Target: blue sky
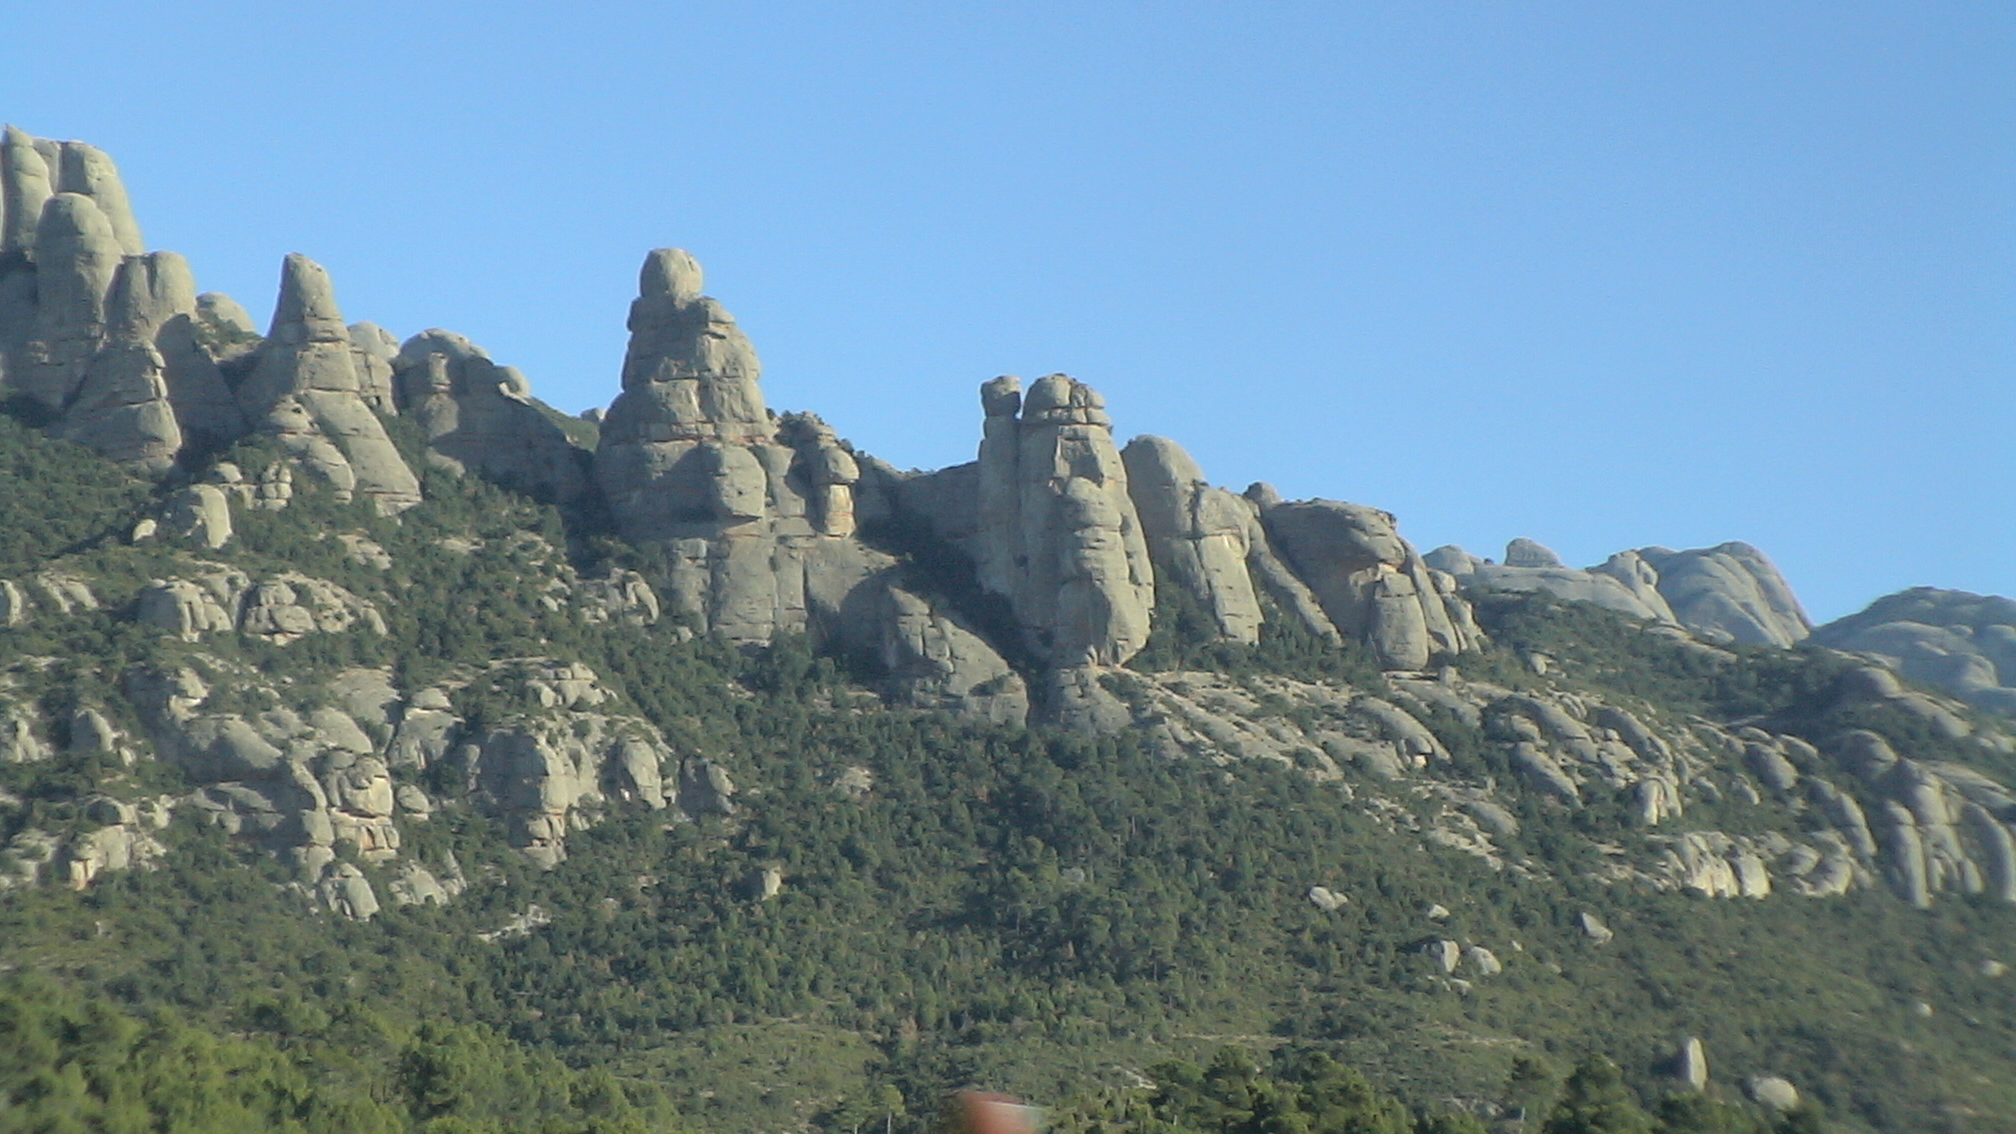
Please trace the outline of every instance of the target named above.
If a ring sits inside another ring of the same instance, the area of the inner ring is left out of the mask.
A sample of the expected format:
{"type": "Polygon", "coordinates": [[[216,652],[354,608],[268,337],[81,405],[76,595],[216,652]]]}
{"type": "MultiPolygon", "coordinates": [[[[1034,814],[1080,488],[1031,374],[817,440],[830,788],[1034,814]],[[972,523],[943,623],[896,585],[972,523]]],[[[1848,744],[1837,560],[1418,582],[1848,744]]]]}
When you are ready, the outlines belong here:
{"type": "Polygon", "coordinates": [[[405,336],[434,325],[466,333],[569,411],[607,403],[617,390],[627,304],[646,249],[688,247],[760,349],[772,407],[815,410],[860,446],[902,467],[970,460],[979,432],[977,384],[997,374],[1073,373],[1105,392],[1120,436],[1156,432],[1182,441],[1215,482],[1380,505],[1422,549],[1453,541],[1486,556],[1527,535],[1586,565],[1624,547],[1750,541],[1775,558],[1819,620],[1912,584],[2016,594],[2016,13],[2008,3],[857,3],[140,5],[15,5],[0,116],[34,133],[97,143],[119,161],[150,245],[188,254],[203,288],[230,292],[263,319],[285,252],[304,252],[331,268],[345,312],[405,336]]]}

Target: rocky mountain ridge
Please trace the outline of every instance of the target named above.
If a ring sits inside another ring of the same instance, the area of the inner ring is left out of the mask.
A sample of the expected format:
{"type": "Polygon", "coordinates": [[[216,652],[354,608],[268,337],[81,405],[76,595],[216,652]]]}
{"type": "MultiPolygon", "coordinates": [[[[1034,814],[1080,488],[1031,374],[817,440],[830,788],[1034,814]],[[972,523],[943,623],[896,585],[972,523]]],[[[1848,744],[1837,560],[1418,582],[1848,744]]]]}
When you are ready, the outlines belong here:
{"type": "MultiPolygon", "coordinates": [[[[1144,970],[1190,997],[1213,962],[1170,944],[1214,916],[1275,918],[1282,993],[1264,1027],[1351,1038],[1370,1026],[1312,989],[1349,969],[1348,997],[1456,998],[1486,1032],[1495,1007],[1573,989],[1692,1029],[1658,1039],[1658,1081],[1712,1092],[1687,968],[1730,968],[1702,941],[1654,954],[1654,908],[1725,928],[1923,920],[1911,947],[1966,958],[1962,975],[1919,976],[1900,1011],[1967,1015],[2004,987],[2006,940],[1954,932],[2016,906],[2016,603],[1921,587],[1816,629],[1771,561],[1749,544],[1627,550],[1583,571],[1522,538],[1497,563],[1448,546],[1421,554],[1377,507],[1216,486],[1174,440],[1118,437],[1102,395],[1069,375],[981,383],[975,460],[941,470],[901,470],[853,447],[818,415],[769,409],[755,349],[682,250],[655,249],[642,264],[619,391],[608,409],[572,418],[539,402],[525,377],[455,332],[345,324],[326,271],[290,254],[264,334],[230,297],[200,293],[180,256],[145,250],[116,170],[102,153],[7,130],[0,152],[0,890],[18,912],[46,898],[98,900],[219,844],[318,934],[438,932],[527,955],[510,997],[579,964],[596,1009],[554,991],[512,1026],[537,1037],[662,1022],[636,973],[680,956],[679,988],[733,953],[734,1012],[861,1012],[900,1054],[932,1028],[982,1036],[969,1019],[869,990],[846,994],[747,943],[778,934],[817,954],[797,918],[820,903],[900,907],[920,881],[887,865],[915,852],[960,904],[909,911],[887,940],[961,979],[1042,978],[1013,995],[1140,997],[1144,970]],[[1090,772],[1101,759],[1184,799],[1180,822],[1090,772]],[[998,970],[979,963],[981,930],[1006,940],[998,970]],[[981,821],[1008,824],[998,841],[961,843],[981,821]],[[1220,848],[1186,822],[1243,830],[1220,848]],[[713,902],[723,936],[692,937],[713,902]],[[925,830],[959,832],[932,861],[925,830]],[[539,954],[564,932],[580,955],[539,954]],[[1291,830],[1287,851],[1251,833],[1291,830]]],[[[1799,1041],[1752,1022],[1710,1039],[1740,1056],[1748,1097],[1783,1111],[1840,1060],[1807,1052],[1798,1088],[1779,1075],[1799,1041]]],[[[1826,980],[1882,981],[1821,966],[1813,1048],[1893,1027],[1838,1007],[1826,980]]],[[[658,991],[695,1028],[724,1003],[658,991]]]]}
{"type": "MultiPolygon", "coordinates": [[[[284,647],[322,633],[383,635],[396,589],[364,594],[296,570],[252,572],[221,559],[248,510],[286,510],[303,483],[393,517],[421,503],[423,473],[479,476],[565,507],[599,500],[619,536],[656,566],[582,577],[551,544],[517,542],[551,609],[585,622],[672,623],[745,646],[803,633],[819,648],[869,660],[888,701],[1004,723],[1045,722],[1088,731],[1142,730],[1169,755],[1287,761],[1320,782],[1365,772],[1364,801],[1386,815],[1439,807],[1410,830],[1500,868],[1541,869],[1498,850],[1525,794],[1571,809],[1618,792],[1668,848],[1652,861],[1614,864],[1616,877],[1724,897],[1885,886],[1919,907],[1947,889],[2016,901],[2016,799],[2000,781],[1950,761],[1917,759],[1868,729],[1836,728],[1814,739],[1753,724],[1671,719],[1552,680],[1544,652],[1523,656],[1539,686],[1520,691],[1463,673],[1459,660],[1487,644],[1477,605],[1491,594],[1534,593],[1624,614],[1678,649],[1733,663],[1723,645],[1789,647],[1812,636],[2002,709],[2011,617],[1991,599],[1971,607],[1979,628],[1871,615],[1815,634],[1786,581],[1755,548],[1636,549],[1583,572],[1523,539],[1497,565],[1449,546],[1421,556],[1385,512],[1361,505],[1215,488],[1176,442],[1149,436],[1118,446],[1103,398],[1067,375],[983,383],[978,459],[937,472],[903,472],[853,449],[817,416],[768,410],[755,351],[684,251],[654,250],[642,268],[619,396],[593,429],[538,404],[525,378],[453,332],[429,329],[400,343],[374,324],[345,325],[326,271],[299,254],[285,258],[273,320],[262,337],[230,298],[199,294],[180,256],[145,252],[112,162],[88,146],[35,139],[9,127],[0,157],[7,237],[0,269],[0,393],[47,428],[161,484],[160,504],[123,536],[176,549],[174,571],[121,595],[60,565],[0,583],[0,626],[31,625],[103,608],[192,645],[219,634],[284,647]],[[1363,653],[1381,674],[1372,690],[1128,668],[1175,606],[1197,611],[1192,633],[1241,647],[1287,632],[1363,653]],[[1514,775],[1480,786],[1453,768],[1436,713],[1498,745],[1514,775]],[[1689,829],[1690,805],[1731,800],[1780,815],[1768,835],[1689,829]],[[250,471],[216,455],[242,440],[264,441],[274,456],[250,471]],[[394,443],[393,428],[416,428],[420,460],[394,443]],[[963,587],[919,586],[924,561],[963,587]]],[[[377,899],[331,847],[369,861],[398,852],[398,814],[422,822],[434,804],[418,787],[393,791],[389,769],[426,771],[453,756],[456,791],[508,818],[514,844],[548,865],[607,799],[688,810],[725,807],[731,782],[701,756],[676,754],[647,720],[592,710],[610,697],[591,670],[562,658],[499,661],[433,686],[401,687],[387,668],[344,670],[313,694],[331,703],[304,712],[302,692],[198,651],[182,665],[122,675],[132,735],[110,733],[100,706],[54,722],[22,702],[9,707],[8,758],[32,761],[59,744],[170,760],[201,785],[190,805],[283,851],[330,906],[367,917],[377,899]],[[455,691],[501,681],[521,687],[533,709],[502,726],[451,712],[455,691]],[[265,709],[222,713],[205,700],[221,680],[265,709]]],[[[1895,708],[1947,740],[2007,755],[2009,731],[1867,666],[1843,677],[1836,705],[1895,708]]],[[[151,854],[147,824],[120,810],[121,835],[70,842],[22,831],[8,853],[18,880],[53,872],[76,883],[151,854]]],[[[337,533],[346,559],[384,573],[393,559],[362,532],[337,533]]],[[[433,896],[449,889],[415,863],[401,892],[433,896]]]]}

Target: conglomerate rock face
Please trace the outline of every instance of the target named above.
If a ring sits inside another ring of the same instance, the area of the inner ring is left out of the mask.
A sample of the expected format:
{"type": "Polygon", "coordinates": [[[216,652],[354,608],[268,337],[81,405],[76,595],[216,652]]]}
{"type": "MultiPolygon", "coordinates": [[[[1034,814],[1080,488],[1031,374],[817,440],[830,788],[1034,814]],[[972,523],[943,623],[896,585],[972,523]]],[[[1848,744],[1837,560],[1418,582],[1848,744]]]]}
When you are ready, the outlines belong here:
{"type": "Polygon", "coordinates": [[[1153,603],[1153,569],[1102,398],[1088,386],[1061,374],[1036,381],[1024,399],[1014,378],[995,379],[982,389],[985,418],[978,462],[978,522],[972,545],[982,587],[1008,599],[1031,646],[1053,666],[1118,665],[1130,659],[1146,642],[1153,603]]]}
{"type": "Polygon", "coordinates": [[[1746,543],[1730,542],[1711,548],[1678,551],[1657,546],[1617,552],[1602,564],[1585,570],[1565,567],[1553,552],[1529,539],[1515,539],[1508,546],[1503,564],[1480,559],[1453,545],[1428,552],[1426,562],[1469,586],[1490,591],[1541,592],[1564,600],[1590,603],[1630,616],[1677,625],[1709,641],[1787,647],[1806,638],[1813,628],[1788,583],[1766,555],[1746,543]]]}
{"type": "Polygon", "coordinates": [[[2016,602],[2004,597],[1918,586],[1877,600],[1864,610],[1815,629],[1811,638],[1816,644],[1867,655],[1912,680],[1938,687],[1982,709],[2016,716],[2016,602]]]}
{"type": "Polygon", "coordinates": [[[390,336],[375,326],[360,324],[349,329],[366,360],[384,367],[387,399],[420,424],[429,445],[430,460],[456,473],[473,468],[491,479],[520,488],[537,497],[564,504],[576,501],[587,489],[587,456],[533,402],[529,381],[514,367],[496,365],[482,348],[453,332],[433,328],[414,336],[388,354],[390,336]]]}
{"type": "Polygon", "coordinates": [[[388,513],[407,509],[420,501],[418,478],[392,443],[375,411],[368,405],[352,351],[350,333],[337,306],[328,273],[308,258],[292,253],[285,260],[277,305],[267,340],[238,396],[258,431],[273,436],[288,451],[346,495],[354,492],[388,513]]]}
{"type": "Polygon", "coordinates": [[[245,429],[214,360],[196,345],[198,300],[187,264],[172,253],[145,253],[124,189],[109,158],[87,145],[36,139],[10,126],[0,144],[0,319],[0,393],[31,402],[56,421],[57,431],[141,472],[160,473],[172,466],[185,445],[231,439],[245,429]]]}
{"type": "MultiPolygon", "coordinates": [[[[1437,676],[1390,673],[1380,694],[1278,676],[1244,680],[1209,671],[1127,675],[1136,728],[1168,756],[1219,761],[1273,761],[1299,769],[1315,780],[1347,782],[1357,805],[1391,828],[1476,857],[1493,869],[1537,877],[1549,868],[1514,851],[1530,803],[1567,812],[1624,799],[1650,853],[1610,856],[1594,868],[1594,877],[1717,898],[1830,897],[1861,889],[1885,890],[1921,909],[1953,896],[2016,903],[2016,795],[2004,781],[1950,760],[1909,756],[1876,732],[1850,728],[1830,732],[1818,743],[1766,728],[1677,719],[1580,691],[1544,687],[1518,692],[1448,670],[1437,676]],[[1476,726],[1517,775],[1481,778],[1464,772],[1428,722],[1440,718],[1476,726]],[[1733,809],[1745,816],[1729,830],[1698,813],[1733,809]]],[[[1940,699],[1904,691],[1881,668],[1849,673],[1834,708],[1848,719],[1869,706],[1887,707],[1994,753],[2016,748],[2004,730],[1971,726],[1940,699]]]]}
{"type": "Polygon", "coordinates": [[[367,322],[345,327],[327,271],[302,255],[285,257],[272,325],[262,337],[240,304],[223,295],[199,294],[187,263],[173,252],[146,252],[116,170],[103,154],[80,143],[46,141],[9,127],[0,145],[0,398],[32,405],[53,430],[139,473],[158,477],[254,433],[272,437],[298,467],[390,514],[419,501],[419,479],[387,435],[381,419],[407,410],[419,417],[437,463],[453,472],[469,468],[551,499],[573,500],[586,485],[585,457],[537,407],[521,374],[492,364],[481,349],[446,331],[428,331],[401,349],[389,333],[367,322]],[[409,396],[395,397],[395,378],[409,396]]]}
{"type": "Polygon", "coordinates": [[[1201,600],[1223,638],[1248,644],[1257,642],[1264,615],[1250,560],[1268,552],[1256,507],[1247,499],[1208,484],[1196,462],[1173,440],[1143,435],[1130,441],[1122,451],[1128,482],[1159,582],[1185,588],[1201,600]]]}
{"type": "MultiPolygon", "coordinates": [[[[0,659],[0,762],[34,763],[73,753],[172,762],[194,787],[182,797],[85,800],[92,825],[68,833],[26,828],[0,849],[0,887],[53,879],[77,886],[158,856],[171,809],[182,808],[286,858],[302,895],[346,916],[370,918],[382,902],[443,902],[467,884],[456,862],[402,859],[402,833],[452,801],[494,814],[523,853],[549,867],[565,858],[568,838],[617,806],[730,817],[747,804],[721,762],[674,748],[581,661],[555,656],[492,658],[404,687],[396,667],[355,666],[303,688],[234,659],[236,646],[312,653],[339,635],[371,646],[394,636],[396,593],[371,581],[410,570],[379,543],[421,499],[421,472],[480,475],[557,505],[601,505],[650,567],[580,566],[535,533],[507,535],[517,569],[544,572],[540,602],[582,625],[701,631],[746,646],[800,633],[877,666],[887,702],[1007,725],[1036,720],[1092,731],[1136,730],[1170,757],[1277,761],[1348,789],[1375,819],[1518,874],[1544,869],[1517,851],[1522,814],[1624,804],[1650,853],[1602,858],[1603,879],[1747,899],[1881,888],[1920,908],[1951,894],[2016,903],[2016,791],[1995,777],[1861,726],[1870,713],[2007,757],[2016,743],[1942,696],[1904,687],[1893,670],[1992,711],[2016,711],[2016,604],[1921,588],[1815,632],[1776,567],[1750,545],[1624,551],[1585,571],[1522,538],[1495,564],[1449,546],[1421,556],[1387,513],[1366,505],[1215,487],[1179,444],[1153,436],[1118,445],[1101,395],[1067,375],[983,383],[977,459],[930,473],[903,473],[851,448],[818,416],[768,409],[755,350],[682,250],[654,250],[641,269],[621,383],[592,452],[574,440],[593,428],[540,405],[524,376],[456,333],[431,328],[403,341],[373,323],[346,324],[327,272],[303,255],[285,258],[275,313],[263,335],[229,297],[201,293],[181,256],[145,250],[115,169],[92,148],[9,131],[0,140],[0,399],[164,487],[123,538],[156,545],[158,578],[114,583],[51,564],[0,582],[0,629],[110,616],[161,635],[178,660],[130,668],[96,702],[54,711],[19,691],[48,659],[0,659]],[[1619,611],[1706,656],[1733,658],[1715,644],[1787,646],[1805,639],[1865,656],[1833,693],[1838,726],[1801,735],[1677,716],[1546,678],[1495,686],[1449,663],[1486,644],[1471,599],[1492,591],[1536,592],[1619,611]],[[1221,641],[1254,645],[1287,628],[1363,645],[1384,674],[1361,689],[1288,678],[1126,669],[1176,607],[1221,641]],[[382,512],[377,532],[333,531],[316,574],[231,558],[240,528],[317,482],[382,512]],[[213,454],[256,434],[286,455],[249,469],[213,454]],[[1497,758],[1492,776],[1464,771],[1451,721],[1497,758]],[[411,464],[387,427],[407,418],[426,447],[411,464]]],[[[1435,944],[1445,974],[1465,960],[1446,939],[1435,944]]],[[[1499,962],[1486,950],[1466,963],[1487,976],[1499,962]]]]}
{"type": "Polygon", "coordinates": [[[593,472],[626,539],[662,551],[668,566],[665,584],[674,608],[703,630],[739,642],[765,642],[782,632],[842,633],[849,596],[893,561],[855,540],[857,465],[853,455],[818,419],[805,415],[777,418],[767,410],[758,383],[760,368],[753,348],[718,301],[701,295],[700,265],[681,250],[660,248],[646,259],[629,322],[631,337],[621,391],[603,421],[593,472]]]}

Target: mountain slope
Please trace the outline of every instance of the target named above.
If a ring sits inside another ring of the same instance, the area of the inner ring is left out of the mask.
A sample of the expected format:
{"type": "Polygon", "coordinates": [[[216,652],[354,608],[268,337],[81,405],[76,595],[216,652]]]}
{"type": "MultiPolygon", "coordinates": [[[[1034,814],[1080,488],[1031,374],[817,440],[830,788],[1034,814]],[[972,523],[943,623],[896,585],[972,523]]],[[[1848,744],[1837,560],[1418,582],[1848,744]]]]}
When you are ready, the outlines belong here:
{"type": "MultiPolygon", "coordinates": [[[[928,1124],[945,1089],[976,1082],[1059,1102],[1061,1127],[1135,1115],[1222,1046],[1284,1050],[1286,1083],[1331,1052],[1420,1107],[1496,1119],[1552,1090],[1596,1091],[1602,1053],[1647,1102],[1701,1092],[1729,1111],[1672,1102],[1671,1130],[1761,1121],[1783,1078],[1848,1130],[2008,1130],[2016,1113],[2016,981],[2005,968],[2016,917],[2016,750],[2007,719],[1900,681],[1877,661],[1812,645],[1795,597],[1754,548],[1642,549],[1575,573],[1532,544],[1494,566],[1449,548],[1421,556],[1376,507],[1214,488],[1173,441],[1115,442],[1104,401],[1072,378],[988,382],[974,463],[907,474],[854,450],[817,416],[768,411],[753,350],[682,252],[646,258],[619,399],[597,422],[565,418],[459,335],[344,326],[326,273],[290,256],[267,335],[139,239],[107,161],[74,184],[45,171],[70,150],[11,131],[0,167],[8,188],[0,329],[0,842],[4,960],[53,1068],[84,1017],[154,1029],[162,1045],[216,1039],[215,1062],[284,1092],[201,1104],[307,1128],[622,1128],[671,1120],[719,1130],[928,1124]],[[471,1098],[536,1098],[523,1113],[471,1098]]],[[[145,1078],[160,1047],[79,1045],[71,1076],[107,1057],[145,1078]]]]}

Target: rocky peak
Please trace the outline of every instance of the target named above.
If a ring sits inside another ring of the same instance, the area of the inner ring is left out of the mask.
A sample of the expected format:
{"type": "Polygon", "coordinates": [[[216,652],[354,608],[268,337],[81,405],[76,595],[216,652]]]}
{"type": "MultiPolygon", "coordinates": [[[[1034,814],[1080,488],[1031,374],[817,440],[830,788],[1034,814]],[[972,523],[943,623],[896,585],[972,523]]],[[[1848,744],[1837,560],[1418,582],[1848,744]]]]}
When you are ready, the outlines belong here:
{"type": "Polygon", "coordinates": [[[353,491],[372,500],[381,511],[398,512],[420,501],[418,480],[391,442],[375,413],[365,402],[348,332],[327,271],[304,255],[290,254],[284,261],[279,294],[269,333],[238,396],[257,428],[277,438],[283,446],[346,495],[353,491]]]}
{"type": "Polygon", "coordinates": [[[1374,508],[1330,500],[1317,499],[1262,506],[1261,514],[1268,534],[1286,562],[1310,589],[1330,623],[1344,636],[1368,643],[1381,666],[1390,670],[1419,670],[1437,655],[1453,655],[1474,647],[1481,639],[1467,604],[1456,594],[1453,578],[1431,568],[1399,534],[1392,515],[1374,508]]]}
{"type": "Polygon", "coordinates": [[[59,191],[80,194],[91,198],[106,217],[122,253],[129,256],[143,254],[145,247],[121,179],[109,156],[84,142],[60,142],[59,191]]]}
{"type": "Polygon", "coordinates": [[[1154,578],[1144,534],[1129,491],[1126,468],[1113,441],[1103,399],[1090,387],[1062,374],[1039,379],[1021,399],[1016,378],[997,378],[982,387],[982,405],[987,414],[979,455],[977,561],[983,586],[1009,599],[1031,646],[1055,666],[1119,665],[1145,645],[1153,603],[1154,578]]]}
{"type": "Polygon", "coordinates": [[[640,293],[632,305],[628,323],[631,339],[624,366],[621,393],[609,411],[606,429],[616,443],[711,439],[744,442],[767,440],[775,430],[759,389],[760,368],[754,348],[719,302],[700,294],[702,275],[698,263],[682,249],[658,249],[649,254],[640,273],[640,293]]]}
{"type": "Polygon", "coordinates": [[[32,252],[44,204],[52,192],[52,180],[47,164],[35,145],[35,138],[9,124],[0,140],[0,251],[27,254],[32,252]]]}
{"type": "Polygon", "coordinates": [[[10,124],[0,139],[0,251],[19,252],[34,258],[40,249],[39,227],[50,197],[66,193],[89,199],[104,219],[117,255],[140,255],[145,248],[122,182],[111,159],[96,148],[80,142],[62,142],[36,138],[10,124]]]}
{"type": "Polygon", "coordinates": [[[1619,552],[1595,568],[1566,568],[1549,549],[1522,538],[1509,544],[1503,565],[1477,559],[1454,545],[1437,549],[1427,556],[1431,565],[1456,575],[1464,584],[1484,590],[1542,592],[1563,600],[1587,602],[1634,617],[1675,624],[1711,641],[1788,646],[1805,638],[1812,628],[1789,585],[1768,558],[1751,545],[1733,541],[1713,548],[1679,551],[1657,546],[1619,552]]]}
{"type": "Polygon", "coordinates": [[[823,423],[810,416],[776,419],[764,405],[755,350],[719,303],[700,294],[702,279],[698,264],[682,250],[658,249],[648,256],[640,273],[640,294],[632,306],[622,391],[603,418],[593,473],[625,538],[664,550],[669,567],[664,583],[676,608],[706,629],[737,641],[762,642],[789,630],[841,635],[857,629],[842,612],[856,588],[890,561],[852,539],[859,464],[823,423]]]}

